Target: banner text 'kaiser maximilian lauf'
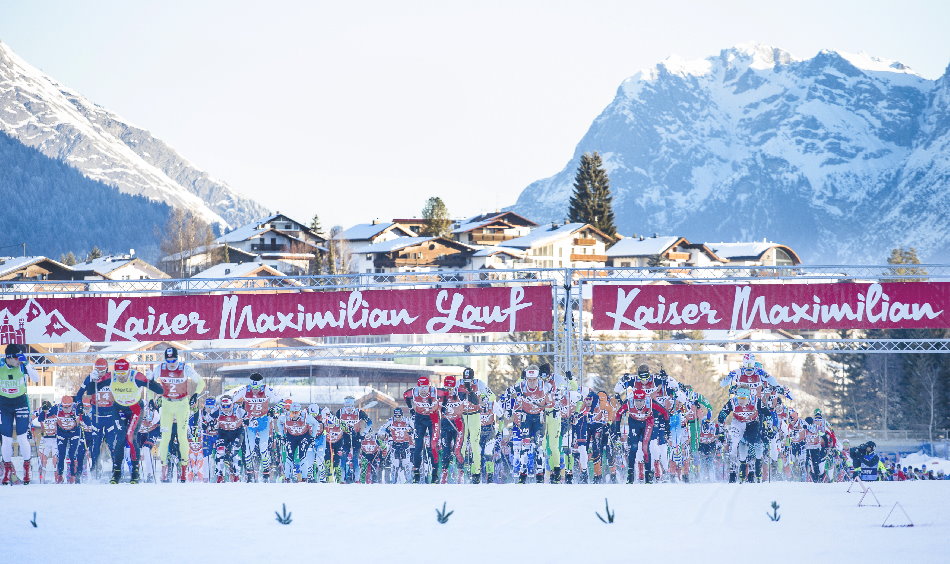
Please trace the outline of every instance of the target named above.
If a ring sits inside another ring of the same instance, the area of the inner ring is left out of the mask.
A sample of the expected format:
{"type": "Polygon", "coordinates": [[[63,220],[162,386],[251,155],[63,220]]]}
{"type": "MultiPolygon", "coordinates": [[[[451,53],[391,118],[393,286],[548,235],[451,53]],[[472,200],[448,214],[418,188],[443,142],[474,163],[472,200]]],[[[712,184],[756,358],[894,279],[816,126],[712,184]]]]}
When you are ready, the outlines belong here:
{"type": "Polygon", "coordinates": [[[0,325],[5,333],[14,332],[19,342],[36,343],[235,339],[308,336],[312,337],[399,334],[421,334],[544,331],[552,329],[552,291],[549,285],[485,288],[374,290],[370,291],[208,295],[149,297],[56,298],[0,301],[0,325]]]}
{"type": "Polygon", "coordinates": [[[950,328],[950,283],[896,282],[876,284],[845,283],[823,284],[765,284],[623,285],[595,285],[592,292],[593,328],[597,330],[622,331],[627,330],[710,330],[799,329],[950,328]]]}

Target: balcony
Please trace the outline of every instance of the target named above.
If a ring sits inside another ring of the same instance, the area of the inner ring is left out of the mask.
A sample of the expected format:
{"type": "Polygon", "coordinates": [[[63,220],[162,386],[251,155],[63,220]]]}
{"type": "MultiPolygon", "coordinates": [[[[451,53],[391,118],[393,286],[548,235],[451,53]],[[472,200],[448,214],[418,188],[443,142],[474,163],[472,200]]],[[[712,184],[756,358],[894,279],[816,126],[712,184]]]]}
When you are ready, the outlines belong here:
{"type": "Polygon", "coordinates": [[[514,236],[510,236],[503,234],[474,233],[470,236],[473,244],[488,244],[507,241],[514,238],[514,236]]]}
{"type": "Polygon", "coordinates": [[[685,261],[690,259],[690,254],[682,252],[670,252],[666,254],[670,260],[676,260],[685,261]]]}
{"type": "Polygon", "coordinates": [[[592,238],[575,238],[573,242],[573,246],[592,246],[596,245],[596,239],[592,238]]]}
{"type": "Polygon", "coordinates": [[[286,251],[288,246],[284,244],[269,244],[251,243],[251,251],[264,252],[282,252],[286,251]]]}
{"type": "Polygon", "coordinates": [[[595,262],[606,263],[607,259],[607,255],[583,254],[571,254],[569,259],[573,262],[595,262]]]}

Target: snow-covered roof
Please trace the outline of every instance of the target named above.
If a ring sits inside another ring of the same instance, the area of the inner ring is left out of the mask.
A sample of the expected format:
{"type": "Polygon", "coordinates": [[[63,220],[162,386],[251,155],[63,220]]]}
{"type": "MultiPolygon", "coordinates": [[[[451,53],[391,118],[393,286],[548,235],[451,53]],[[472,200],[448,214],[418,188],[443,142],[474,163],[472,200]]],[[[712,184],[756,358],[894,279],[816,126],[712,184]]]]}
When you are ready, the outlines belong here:
{"type": "Polygon", "coordinates": [[[501,211],[499,212],[488,213],[470,217],[457,223],[455,227],[452,231],[453,234],[459,234],[488,225],[496,221],[501,221],[509,225],[511,223],[504,220],[505,216],[514,216],[523,220],[530,225],[537,225],[536,223],[513,212],[509,211],[501,211]]]}
{"type": "Polygon", "coordinates": [[[755,257],[759,257],[771,248],[782,245],[772,242],[746,242],[724,243],[726,242],[710,243],[706,242],[705,245],[718,255],[725,258],[755,257]]]}
{"type": "Polygon", "coordinates": [[[136,257],[126,255],[120,256],[104,256],[90,261],[74,264],[72,268],[78,271],[91,271],[104,276],[136,260],[136,257]]]}
{"type": "Polygon", "coordinates": [[[44,256],[29,256],[27,257],[9,257],[1,259],[0,268],[0,276],[4,276],[45,260],[49,260],[65,269],[70,269],[70,267],[63,265],[44,256]]]}
{"type": "Polygon", "coordinates": [[[511,247],[525,249],[540,246],[549,242],[569,236],[575,232],[585,227],[588,224],[582,223],[570,223],[556,227],[548,226],[543,226],[535,228],[527,235],[502,242],[498,246],[511,247]]]}
{"type": "Polygon", "coordinates": [[[490,216],[482,215],[469,218],[459,223],[452,231],[453,234],[460,234],[498,222],[504,224],[505,226],[512,227],[510,223],[504,220],[504,216],[509,212],[501,212],[490,216]]]}
{"type": "Polygon", "coordinates": [[[246,262],[244,263],[221,263],[208,268],[195,274],[192,278],[212,279],[229,278],[236,278],[252,276],[254,271],[262,269],[266,270],[268,276],[282,276],[286,275],[271,266],[258,262],[246,262]]]}
{"type": "Polygon", "coordinates": [[[240,227],[215,239],[216,243],[229,243],[245,241],[258,237],[262,234],[272,230],[269,228],[259,228],[260,222],[255,221],[240,227]]]}
{"type": "Polygon", "coordinates": [[[614,258],[619,257],[637,257],[658,255],[666,251],[680,239],[680,237],[668,236],[639,239],[641,238],[631,237],[622,239],[609,248],[606,253],[608,257],[614,258]]]}
{"type": "Polygon", "coordinates": [[[334,238],[340,240],[369,240],[391,227],[395,226],[404,232],[408,233],[407,230],[391,222],[385,222],[381,223],[377,223],[357,224],[343,231],[334,238]]]}

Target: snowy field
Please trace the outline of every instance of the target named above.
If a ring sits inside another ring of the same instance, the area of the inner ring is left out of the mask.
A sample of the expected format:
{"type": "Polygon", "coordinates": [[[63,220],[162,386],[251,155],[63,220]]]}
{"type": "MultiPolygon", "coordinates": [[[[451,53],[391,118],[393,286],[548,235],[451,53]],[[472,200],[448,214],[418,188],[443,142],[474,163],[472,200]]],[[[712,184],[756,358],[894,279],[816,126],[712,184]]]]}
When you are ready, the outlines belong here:
{"type": "Polygon", "coordinates": [[[766,483],[756,484],[560,485],[400,485],[248,484],[33,485],[0,488],[0,530],[6,531],[2,553],[6,562],[68,561],[72,563],[125,561],[136,562],[293,562],[298,561],[493,562],[612,562],[625,561],[736,562],[730,554],[738,550],[756,560],[830,562],[946,562],[950,555],[950,481],[880,482],[871,485],[882,507],[858,507],[859,487],[846,494],[849,484],[766,483]],[[894,503],[899,501],[916,526],[909,528],[881,528],[894,503]],[[616,516],[615,524],[601,524],[594,512],[604,513],[605,496],[616,516]],[[453,513],[445,525],[437,523],[435,509],[445,501],[453,513]],[[285,526],[276,522],[274,513],[285,502],[293,523],[285,526]],[[773,500],[779,502],[781,520],[773,523],[766,515],[773,500]],[[29,522],[36,510],[38,528],[29,522]]]}

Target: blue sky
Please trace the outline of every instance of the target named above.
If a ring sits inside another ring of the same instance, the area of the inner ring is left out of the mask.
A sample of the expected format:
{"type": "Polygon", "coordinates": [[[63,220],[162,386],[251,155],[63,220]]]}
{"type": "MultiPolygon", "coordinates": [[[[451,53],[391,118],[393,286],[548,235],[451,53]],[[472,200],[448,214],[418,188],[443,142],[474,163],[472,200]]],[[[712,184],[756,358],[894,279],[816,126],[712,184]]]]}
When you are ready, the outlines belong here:
{"type": "Polygon", "coordinates": [[[930,79],[941,75],[950,61],[950,2],[805,1],[783,2],[481,1],[246,2],[242,1],[0,1],[0,41],[56,79],[161,138],[198,166],[268,206],[304,220],[319,212],[326,226],[417,215],[428,195],[441,195],[455,216],[465,216],[511,204],[527,183],[556,173],[568,161],[577,142],[625,78],[674,54],[687,58],[704,58],[734,44],[753,41],[774,45],[799,56],[811,56],[825,47],[899,60],[930,79]]]}

